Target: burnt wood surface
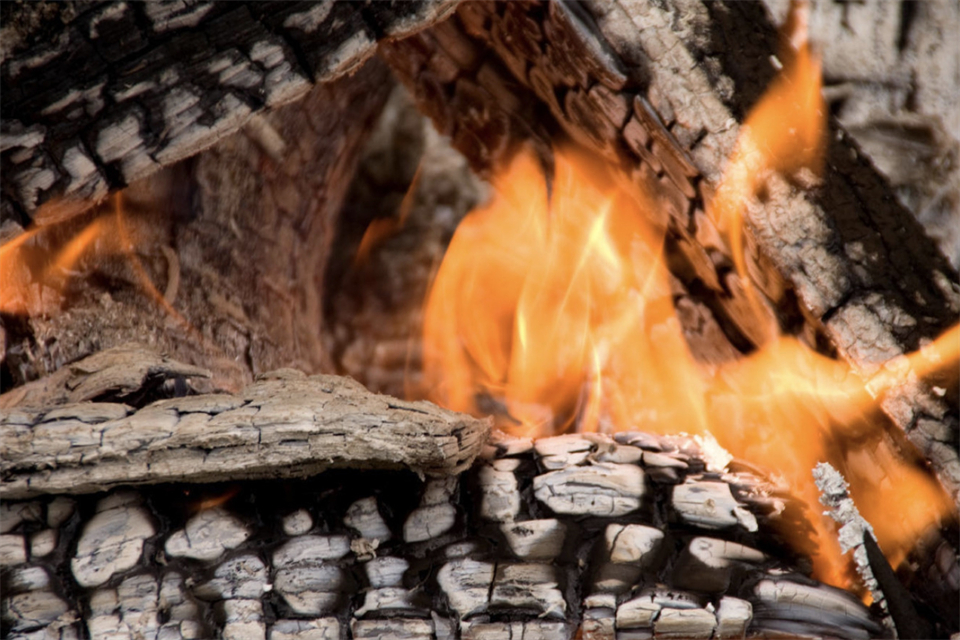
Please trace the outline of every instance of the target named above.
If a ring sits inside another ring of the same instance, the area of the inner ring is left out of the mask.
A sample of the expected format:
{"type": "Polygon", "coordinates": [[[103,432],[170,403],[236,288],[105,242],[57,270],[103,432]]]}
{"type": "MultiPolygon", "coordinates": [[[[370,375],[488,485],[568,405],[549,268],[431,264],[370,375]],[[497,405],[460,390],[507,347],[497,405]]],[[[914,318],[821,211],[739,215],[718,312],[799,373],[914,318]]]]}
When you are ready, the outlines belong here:
{"type": "Polygon", "coordinates": [[[490,422],[442,409],[427,402],[407,402],[373,394],[351,379],[334,376],[308,376],[291,369],[266,374],[235,396],[223,393],[176,397],[157,401],[140,410],[120,402],[82,402],[91,399],[110,399],[125,390],[141,388],[140,404],[151,396],[144,384],[151,376],[128,373],[152,368],[153,378],[182,379],[205,372],[163,359],[140,347],[112,349],[64,368],[69,375],[20,387],[0,397],[0,443],[0,495],[4,500],[46,493],[89,493],[123,485],[312,476],[328,468],[400,468],[431,475],[460,473],[471,464],[489,434],[490,422]]]}
{"type": "Polygon", "coordinates": [[[124,3],[77,2],[3,5],[3,45],[0,83],[2,123],[0,161],[4,175],[1,200],[3,217],[16,216],[25,225],[39,205],[58,196],[92,201],[213,145],[219,139],[242,128],[256,112],[303,98],[314,83],[328,82],[354,71],[374,54],[377,39],[387,36],[400,36],[440,18],[454,5],[447,0],[419,0],[412,2],[373,3],[362,8],[352,3],[315,2],[274,3],[124,3]]]}
{"type": "MultiPolygon", "coordinates": [[[[955,324],[960,310],[956,272],[840,125],[832,121],[823,182],[810,189],[778,176],[768,182],[766,201],[749,204],[747,231],[747,271],[760,291],[766,314],[754,315],[728,249],[706,211],[739,132],[739,122],[776,74],[769,57],[779,49],[777,34],[763,6],[756,3],[634,2],[600,1],[586,4],[469,2],[460,5],[454,18],[404,40],[383,42],[382,54],[415,95],[421,107],[481,171],[508,156],[521,139],[544,139],[557,129],[620,166],[660,199],[663,209],[657,222],[668,229],[668,248],[674,249],[671,271],[714,314],[732,345],[747,353],[771,339],[771,319],[785,332],[803,334],[811,345],[829,345],[865,379],[884,374],[884,364],[923,345],[955,324]]],[[[944,397],[906,371],[902,382],[880,399],[884,411],[933,466],[955,501],[960,498],[957,396],[952,383],[944,397]]]]}
{"type": "MultiPolygon", "coordinates": [[[[3,457],[0,515],[0,571],[4,586],[0,607],[6,638],[342,638],[629,638],[640,635],[710,640],[787,633],[792,637],[885,638],[880,607],[865,608],[855,596],[809,578],[816,547],[810,537],[809,514],[787,487],[702,440],[634,431],[611,435],[579,434],[532,440],[488,432],[490,424],[431,406],[371,394],[349,379],[277,371],[238,395],[189,395],[191,380],[206,373],[133,346],[102,352],[49,379],[1,397],[3,457]]],[[[931,552],[914,558],[916,582],[907,597],[938,638],[956,630],[957,567],[946,561],[953,548],[941,538],[931,552]]]]}

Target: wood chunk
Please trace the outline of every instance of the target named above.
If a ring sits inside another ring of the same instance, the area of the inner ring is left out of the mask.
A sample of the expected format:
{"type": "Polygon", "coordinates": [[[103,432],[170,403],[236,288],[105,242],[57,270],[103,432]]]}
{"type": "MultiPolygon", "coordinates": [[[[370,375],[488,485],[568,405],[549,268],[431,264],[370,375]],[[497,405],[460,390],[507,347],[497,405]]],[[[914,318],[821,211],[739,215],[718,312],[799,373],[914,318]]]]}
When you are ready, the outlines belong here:
{"type": "Polygon", "coordinates": [[[417,508],[410,513],[404,524],[403,531],[404,541],[409,543],[425,541],[442,535],[450,530],[456,522],[457,511],[455,505],[448,503],[435,504],[417,508]]]}
{"type": "Polygon", "coordinates": [[[355,501],[348,509],[344,517],[344,523],[349,527],[358,531],[363,539],[385,542],[391,539],[392,534],[379,512],[376,498],[372,496],[355,501]]]}
{"type": "Polygon", "coordinates": [[[311,561],[336,560],[346,556],[350,549],[350,544],[348,536],[338,535],[325,536],[315,535],[308,535],[298,537],[287,542],[273,553],[273,565],[278,568],[301,562],[311,561]]]}
{"type": "Polygon", "coordinates": [[[90,425],[79,421],[38,425],[26,441],[19,427],[0,416],[3,455],[0,468],[5,478],[0,493],[6,499],[44,492],[77,493],[102,490],[120,484],[215,481],[223,479],[306,476],[334,466],[404,468],[432,475],[451,475],[465,469],[479,452],[491,423],[445,410],[425,402],[407,402],[372,394],[353,381],[334,376],[288,377],[258,381],[238,396],[208,395],[160,401],[122,419],[90,425]]]}
{"type": "Polygon", "coordinates": [[[641,565],[648,564],[651,557],[655,556],[664,537],[663,532],[652,527],[640,525],[609,524],[606,529],[604,537],[610,562],[617,564],[636,564],[641,565]]]}
{"type": "Polygon", "coordinates": [[[216,507],[202,511],[188,520],[185,527],[172,533],[165,543],[165,552],[172,557],[185,557],[205,561],[217,560],[225,551],[235,548],[244,542],[251,535],[251,531],[239,519],[222,508],[216,507]]]}
{"type": "Polygon", "coordinates": [[[217,567],[212,578],[194,588],[193,592],[196,597],[209,601],[213,601],[237,598],[244,599],[259,599],[265,591],[267,584],[267,568],[261,559],[253,554],[244,554],[225,561],[217,567]]]}
{"type": "Polygon", "coordinates": [[[851,637],[875,637],[882,629],[873,620],[865,606],[850,593],[823,584],[804,584],[789,580],[763,579],[753,588],[754,624],[760,628],[783,628],[780,622],[796,622],[800,629],[831,633],[851,637]]]}
{"type": "Polygon", "coordinates": [[[340,593],[344,578],[343,570],[333,564],[320,561],[309,561],[286,566],[276,571],[273,586],[274,590],[281,595],[288,606],[297,614],[315,616],[333,612],[340,599],[340,593]]]}
{"type": "Polygon", "coordinates": [[[362,606],[354,611],[354,616],[360,618],[371,612],[388,615],[401,611],[407,612],[418,611],[419,607],[413,603],[414,594],[411,590],[395,587],[386,587],[370,590],[365,593],[362,606]]]}
{"type": "Polygon", "coordinates": [[[403,558],[387,556],[372,559],[364,564],[364,568],[368,581],[373,588],[398,587],[402,585],[403,577],[404,573],[409,569],[409,562],[403,558]]]}
{"type": "Polygon", "coordinates": [[[567,529],[564,523],[555,519],[543,519],[539,520],[527,520],[522,522],[501,524],[500,529],[514,555],[524,560],[537,560],[546,561],[553,560],[562,550],[567,529]]]}
{"type": "Polygon", "coordinates": [[[461,640],[570,640],[574,635],[574,626],[561,622],[536,620],[520,622],[461,622],[461,640]]]}
{"type": "Polygon", "coordinates": [[[285,534],[292,536],[297,536],[307,533],[313,526],[313,520],[309,512],[305,509],[299,509],[285,516],[282,521],[282,527],[285,534]]]}
{"type": "Polygon", "coordinates": [[[140,559],[145,539],[155,535],[155,527],[146,509],[139,505],[139,497],[134,494],[122,493],[103,499],[98,504],[98,512],[84,527],[71,563],[71,570],[74,577],[81,586],[92,587],[104,584],[116,574],[134,567],[140,559]]]}
{"type": "Polygon", "coordinates": [[[730,585],[730,581],[735,565],[742,563],[758,564],[765,559],[764,554],[752,548],[733,542],[705,537],[697,537],[692,539],[676,561],[673,572],[673,584],[680,588],[708,592],[725,592],[730,585]]]}
{"type": "Polygon", "coordinates": [[[689,480],[685,483],[674,487],[672,501],[673,506],[683,520],[694,525],[712,529],[720,529],[739,525],[748,531],[757,531],[758,527],[756,518],[733,498],[728,484],[721,482],[689,480]]]}
{"type": "Polygon", "coordinates": [[[262,602],[258,599],[229,599],[217,604],[216,609],[224,621],[221,637],[225,640],[266,640],[266,627],[264,619],[262,602]]]}
{"type": "Polygon", "coordinates": [[[537,499],[556,513],[571,515],[620,516],[638,509],[645,491],[643,471],[637,466],[608,463],[600,463],[583,467],[571,467],[537,476],[534,480],[534,493],[537,499]]]}
{"type": "Polygon", "coordinates": [[[534,609],[540,617],[564,619],[566,612],[566,603],[558,587],[556,568],[548,564],[509,564],[497,565],[496,573],[490,598],[490,605],[515,609],[534,609]]]}
{"type": "MultiPolygon", "coordinates": [[[[29,541],[31,558],[41,558],[46,556],[53,552],[57,545],[58,537],[58,531],[55,529],[44,529],[30,535],[29,541]]],[[[0,564],[3,564],[1,560],[0,564]]]]}
{"type": "Polygon", "coordinates": [[[727,596],[722,596],[716,613],[717,621],[716,638],[720,640],[744,638],[752,618],[752,606],[749,601],[727,596]]]}
{"type": "MultiPolygon", "coordinates": [[[[17,407],[51,407],[64,404],[85,402],[105,395],[118,396],[141,391],[150,386],[158,385],[165,380],[180,377],[209,377],[209,372],[204,369],[175,361],[138,345],[124,345],[103,351],[61,368],[53,374],[11,390],[0,396],[0,409],[10,409],[17,407]]],[[[106,405],[99,408],[100,412],[111,410],[100,419],[93,418],[93,423],[122,417],[128,413],[116,405],[106,405]]],[[[90,406],[91,410],[98,410],[98,406],[90,406]]]]}
{"type": "Polygon", "coordinates": [[[591,609],[585,609],[583,616],[583,621],[581,625],[582,640],[615,640],[616,636],[615,623],[615,615],[614,608],[591,609]]]}
{"type": "Polygon", "coordinates": [[[481,518],[498,522],[512,522],[518,515],[520,511],[520,497],[516,477],[512,471],[501,471],[491,466],[481,466],[478,475],[478,481],[482,493],[480,505],[481,518]]]}
{"type": "Polygon", "coordinates": [[[5,534],[0,536],[0,565],[5,567],[25,563],[27,558],[26,549],[25,536],[18,534],[5,534]]]}
{"type": "Polygon", "coordinates": [[[591,441],[579,435],[569,434],[546,438],[542,438],[533,443],[540,463],[545,469],[554,470],[577,465],[585,460],[595,447],[591,441]]]}
{"type": "Polygon", "coordinates": [[[654,622],[654,638],[661,639],[709,640],[712,636],[717,623],[714,614],[704,609],[676,609],[666,608],[661,610],[660,614],[654,622]]]}
{"type": "Polygon", "coordinates": [[[617,609],[616,614],[616,625],[617,629],[651,628],[662,607],[660,604],[653,602],[651,598],[645,596],[641,596],[621,603],[617,609]]]}
{"type": "Polygon", "coordinates": [[[416,640],[424,638],[433,638],[434,628],[433,621],[413,619],[384,619],[382,620],[352,620],[351,625],[352,638],[356,640],[416,640]]]}
{"type": "Polygon", "coordinates": [[[450,605],[462,619],[466,617],[486,610],[489,604],[488,599],[494,578],[495,564],[463,558],[453,560],[444,564],[437,575],[437,580],[450,605]]]}
{"type": "Polygon", "coordinates": [[[279,619],[270,628],[269,636],[270,640],[341,640],[340,621],[334,617],[326,617],[309,620],[279,619]]]}

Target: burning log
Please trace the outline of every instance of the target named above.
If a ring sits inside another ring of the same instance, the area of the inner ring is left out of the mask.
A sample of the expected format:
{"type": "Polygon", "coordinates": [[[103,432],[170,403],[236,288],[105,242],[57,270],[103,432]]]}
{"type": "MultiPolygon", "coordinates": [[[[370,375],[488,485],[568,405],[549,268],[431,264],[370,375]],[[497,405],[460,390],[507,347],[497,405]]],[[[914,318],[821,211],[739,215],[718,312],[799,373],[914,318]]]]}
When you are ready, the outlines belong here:
{"type": "MultiPolygon", "coordinates": [[[[623,432],[614,438],[597,434],[531,441],[495,434],[469,472],[424,479],[411,471],[339,469],[308,479],[291,479],[289,440],[264,438],[258,450],[238,446],[231,456],[238,465],[151,479],[159,484],[88,494],[99,486],[78,483],[69,498],[55,479],[70,463],[52,468],[43,482],[31,483],[29,498],[9,483],[12,457],[5,452],[0,562],[4,570],[3,621],[12,638],[35,632],[74,634],[191,638],[221,633],[226,637],[338,637],[348,627],[355,637],[413,634],[434,637],[497,637],[510,633],[555,638],[572,638],[578,627],[595,638],[628,637],[635,633],[688,638],[733,637],[778,631],[865,639],[880,630],[871,613],[851,595],[801,576],[808,561],[784,543],[784,531],[801,526],[803,514],[792,497],[766,479],[735,466],[716,470],[691,438],[623,432]],[[700,491],[715,498],[692,511],[690,497],[700,491]],[[251,475],[265,479],[234,482],[251,475]]],[[[268,421],[271,400],[283,401],[287,429],[298,404],[309,405],[307,386],[331,388],[340,396],[314,416],[321,418],[349,403],[369,421],[377,412],[363,406],[377,401],[405,414],[403,421],[422,421],[453,414],[429,406],[370,396],[344,380],[298,378],[289,372],[257,384],[243,396],[193,396],[155,401],[132,415],[141,416],[184,402],[199,410],[216,400],[222,418],[260,392],[259,416],[268,421]]],[[[365,466],[398,466],[391,426],[368,432],[365,466]]],[[[455,452],[439,464],[419,449],[400,466],[446,474],[462,469],[467,459],[455,452]]],[[[64,416],[85,406],[87,416],[109,413],[117,403],[95,402],[46,410],[64,416]]],[[[27,409],[7,409],[5,428],[27,409]]],[[[340,420],[341,442],[349,443],[350,425],[340,420]]],[[[485,424],[463,416],[460,421],[485,433],[485,424]]],[[[131,459],[155,447],[141,440],[131,459]]],[[[325,467],[331,447],[314,459],[325,467]]]]}

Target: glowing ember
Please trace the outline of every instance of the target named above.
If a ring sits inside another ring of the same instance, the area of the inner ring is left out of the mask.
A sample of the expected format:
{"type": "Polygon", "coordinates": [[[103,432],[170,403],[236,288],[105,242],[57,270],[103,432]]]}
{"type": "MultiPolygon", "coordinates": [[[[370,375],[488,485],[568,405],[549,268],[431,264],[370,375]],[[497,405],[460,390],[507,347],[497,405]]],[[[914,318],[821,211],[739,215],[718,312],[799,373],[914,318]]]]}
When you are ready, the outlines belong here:
{"type": "MultiPolygon", "coordinates": [[[[662,433],[709,434],[735,456],[779,473],[808,507],[815,538],[814,571],[819,579],[848,588],[852,583],[847,561],[842,557],[832,523],[823,518],[811,472],[818,461],[828,461],[845,474],[864,516],[874,524],[879,544],[894,566],[904,559],[921,532],[952,510],[952,504],[934,478],[905,458],[902,435],[886,428],[875,398],[903,377],[864,380],[843,363],[821,356],[791,336],[772,340],[751,356],[723,366],[711,376],[691,355],[674,311],[669,280],[661,256],[663,240],[648,223],[652,199],[619,179],[619,172],[563,148],[555,153],[555,176],[549,188],[535,156],[523,152],[493,180],[495,197],[462,221],[439,270],[426,305],[424,324],[424,380],[432,400],[456,410],[498,414],[501,427],[519,435],[540,436],[571,429],[608,431],[638,429],[662,433]]],[[[816,167],[822,154],[824,119],[818,66],[803,37],[786,61],[784,72],[749,117],[711,209],[730,236],[738,269],[744,274],[741,235],[742,209],[771,173],[816,167]]],[[[903,360],[918,376],[957,362],[960,334],[955,330],[935,344],[903,360]]]]}

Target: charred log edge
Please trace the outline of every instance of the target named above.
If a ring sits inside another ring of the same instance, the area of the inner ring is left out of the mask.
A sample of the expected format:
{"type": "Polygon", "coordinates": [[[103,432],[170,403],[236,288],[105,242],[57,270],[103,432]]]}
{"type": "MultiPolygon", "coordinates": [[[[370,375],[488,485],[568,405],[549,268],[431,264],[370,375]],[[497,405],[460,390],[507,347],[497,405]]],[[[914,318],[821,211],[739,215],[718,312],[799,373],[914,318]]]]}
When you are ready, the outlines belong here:
{"type": "MultiPolygon", "coordinates": [[[[0,424],[2,451],[0,495],[6,500],[46,493],[90,493],[122,485],[302,477],[330,468],[409,469],[426,475],[452,475],[469,467],[484,445],[492,422],[452,412],[426,402],[407,402],[371,393],[353,380],[334,376],[307,376],[288,369],[263,376],[240,394],[207,394],[160,400],[137,410],[127,405],[107,402],[72,402],[73,396],[49,394],[61,404],[39,406],[15,402],[39,398],[42,391],[6,397],[0,424]]],[[[122,363],[141,354],[137,350],[119,355],[114,349],[112,366],[102,367],[103,354],[89,358],[95,373],[83,373],[84,361],[47,387],[80,382],[78,389],[115,388],[123,385],[98,383],[123,376],[122,363]]],[[[197,369],[167,365],[167,374],[196,375],[197,369]]]]}
{"type": "MultiPolygon", "coordinates": [[[[577,142],[625,168],[641,186],[658,195],[663,208],[655,222],[665,228],[676,251],[670,265],[675,275],[712,310],[732,344],[746,352],[770,338],[769,327],[754,318],[726,244],[705,212],[737,134],[736,118],[742,118],[775,72],[768,58],[776,51],[777,35],[764,10],[752,3],[642,3],[626,5],[614,0],[597,0],[587,6],[595,25],[563,3],[462,3],[453,18],[403,40],[381,42],[381,53],[437,126],[482,171],[502,162],[517,145],[516,136],[539,135],[524,124],[534,102],[540,131],[562,130],[577,142]],[[462,117],[462,105],[469,104],[471,117],[462,117]]],[[[897,201],[888,185],[839,126],[832,122],[825,181],[812,188],[780,178],[771,180],[765,201],[751,206],[746,240],[748,273],[761,293],[767,316],[784,330],[798,331],[819,348],[826,343],[868,380],[891,358],[914,350],[955,323],[960,303],[956,273],[912,216],[897,201]]],[[[960,500],[960,462],[954,445],[960,438],[956,407],[921,383],[912,383],[886,394],[882,408],[930,463],[954,501],[960,500]]],[[[537,142],[546,149],[548,137],[537,142]]]]}
{"type": "MultiPolygon", "coordinates": [[[[421,483],[411,472],[336,472],[300,481],[270,481],[203,487],[173,484],[78,497],[5,504],[6,552],[44,525],[59,529],[55,550],[5,566],[12,587],[3,594],[8,606],[18,595],[51,593],[93,628],[113,623],[95,603],[95,594],[114,591],[121,611],[136,610],[135,624],[152,608],[169,614],[174,628],[181,619],[201,624],[208,636],[233,619],[214,613],[220,603],[238,598],[256,601],[267,615],[244,621],[263,630],[283,618],[326,616],[343,627],[362,621],[389,629],[411,618],[427,628],[449,622],[447,637],[474,637],[478,628],[514,627],[513,637],[541,632],[534,637],[573,638],[577,627],[598,619],[609,621],[593,637],[614,639],[616,629],[666,629],[676,609],[694,609],[703,624],[675,631],[676,637],[743,637],[786,622],[799,637],[822,636],[858,638],[881,631],[871,613],[849,593],[816,582],[773,533],[777,519],[789,519],[789,512],[769,508],[782,498],[764,478],[741,472],[726,474],[705,472],[700,452],[689,438],[635,433],[587,438],[554,438],[536,443],[497,436],[470,473],[421,483]],[[590,486],[601,496],[637,501],[606,514],[591,501],[565,501],[590,486]],[[722,508],[698,510],[695,503],[673,501],[682,486],[699,488],[722,502],[722,508]],[[196,606],[178,609],[157,603],[157,587],[171,577],[174,603],[191,598],[196,606]],[[624,613],[645,598],[665,619],[628,620],[624,613]],[[133,544],[133,553],[121,555],[103,552],[103,536],[133,544]],[[744,515],[755,512],[757,528],[726,522],[732,506],[744,515]],[[643,487],[604,483],[606,472],[641,478],[643,487]],[[309,589],[331,596],[314,604],[298,597],[309,589]],[[742,605],[739,617],[721,608],[727,596],[742,605]],[[307,524],[292,527],[287,519],[297,512],[307,524]],[[424,534],[424,515],[446,513],[433,521],[424,534]],[[366,517],[357,514],[359,504],[366,504],[366,517]],[[371,560],[371,546],[384,564],[371,560]],[[376,591],[387,585],[404,591],[376,591]],[[386,606],[374,606],[380,593],[386,606]],[[680,471],[670,479],[664,470],[680,471]]],[[[35,612],[27,596],[22,608],[6,606],[4,622],[21,631],[50,623],[45,611],[35,612]]],[[[73,616],[53,624],[82,625],[73,616]]]]}
{"type": "Polygon", "coordinates": [[[176,161],[193,155],[245,125],[256,112],[301,98],[314,82],[327,82],[354,70],[373,55],[378,37],[401,36],[439,20],[457,4],[450,0],[418,0],[399,3],[372,3],[359,12],[352,3],[191,3],[187,5],[93,2],[50,11],[19,4],[20,14],[5,8],[5,37],[16,43],[0,65],[2,128],[0,132],[0,166],[4,175],[0,213],[27,226],[40,204],[62,197],[93,204],[107,194],[176,161]]]}

